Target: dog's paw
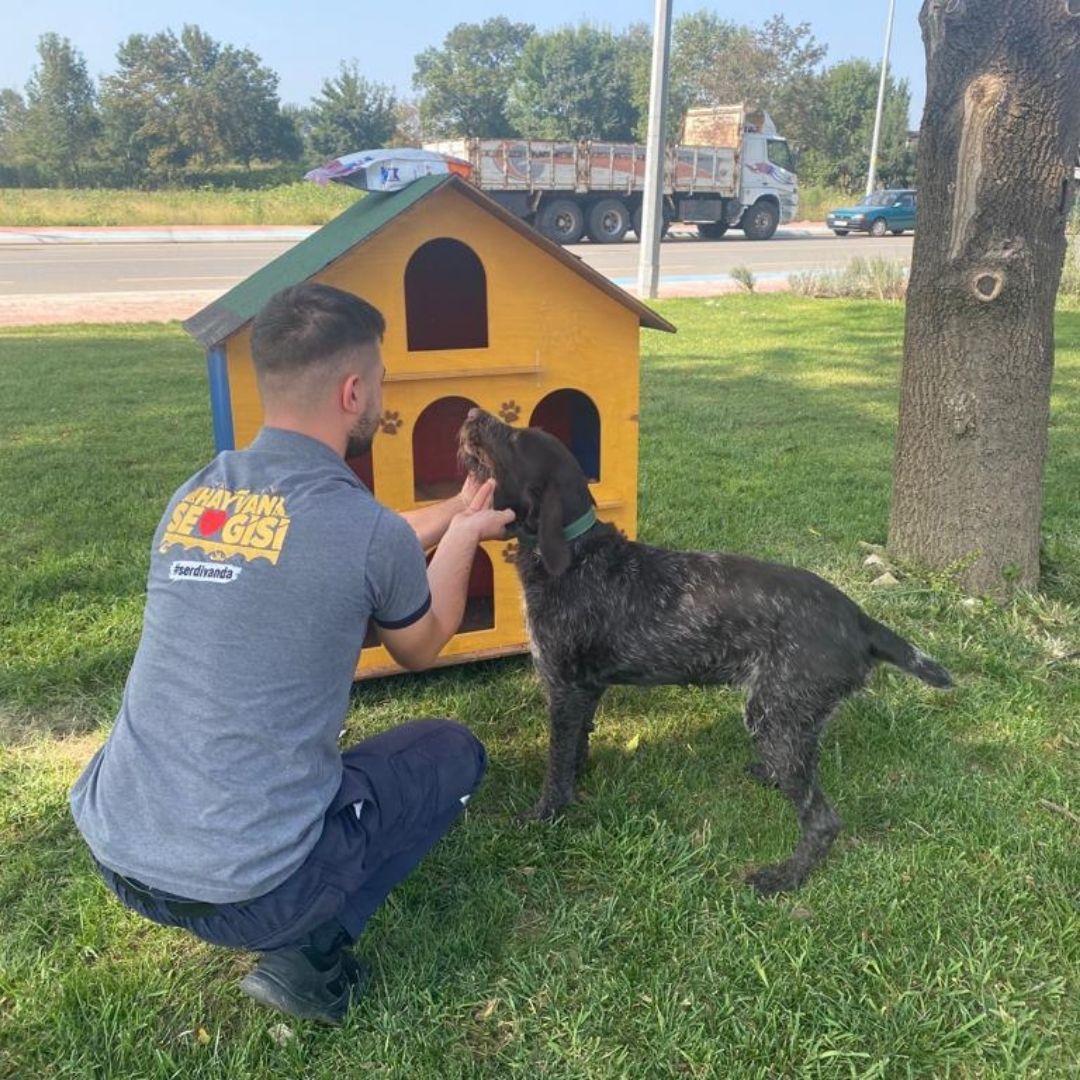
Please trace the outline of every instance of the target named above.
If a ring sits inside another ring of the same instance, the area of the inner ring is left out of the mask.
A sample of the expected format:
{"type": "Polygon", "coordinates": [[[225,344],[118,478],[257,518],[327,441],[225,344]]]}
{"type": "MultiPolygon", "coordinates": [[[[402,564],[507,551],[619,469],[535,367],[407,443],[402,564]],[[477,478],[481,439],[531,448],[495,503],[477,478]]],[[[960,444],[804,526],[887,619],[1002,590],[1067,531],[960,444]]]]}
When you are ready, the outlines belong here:
{"type": "Polygon", "coordinates": [[[753,761],[744,768],[746,773],[751,779],[764,786],[770,788],[775,789],[779,786],[777,781],[769,769],[763,762],[757,761],[753,761]]]}
{"type": "Polygon", "coordinates": [[[759,895],[765,897],[787,892],[796,891],[801,881],[787,862],[765,866],[749,874],[746,879],[759,895]]]}
{"type": "Polygon", "coordinates": [[[565,808],[565,804],[552,803],[545,800],[542,800],[530,809],[518,813],[515,818],[519,823],[524,824],[535,822],[544,822],[549,823],[555,821],[561,814],[565,808]]]}

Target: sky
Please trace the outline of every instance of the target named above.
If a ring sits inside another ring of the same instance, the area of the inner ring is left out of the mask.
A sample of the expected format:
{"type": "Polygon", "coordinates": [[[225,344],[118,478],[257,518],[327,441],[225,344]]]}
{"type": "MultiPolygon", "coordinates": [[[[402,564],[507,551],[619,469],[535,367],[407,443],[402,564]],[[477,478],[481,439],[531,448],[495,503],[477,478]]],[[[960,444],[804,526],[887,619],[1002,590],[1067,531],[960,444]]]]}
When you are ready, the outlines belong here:
{"type": "MultiPolygon", "coordinates": [[[[360,0],[188,0],[182,5],[154,0],[32,0],[6,0],[0,44],[0,86],[22,90],[37,61],[36,44],[40,35],[51,31],[67,37],[82,53],[94,78],[114,70],[117,45],[131,33],[151,33],[193,22],[221,42],[251,49],[280,76],[279,92],[284,103],[305,104],[318,93],[323,79],[334,74],[342,60],[357,60],[367,78],[393,86],[401,96],[412,94],[413,57],[425,48],[440,45],[449,29],[460,22],[477,22],[499,15],[546,30],[585,21],[619,31],[634,21],[652,25],[656,4],[649,0],[452,0],[448,3],[414,0],[411,4],[360,0]]],[[[827,64],[859,55],[879,62],[883,48],[889,0],[867,0],[856,7],[831,0],[767,0],[751,3],[722,0],[674,0],[673,17],[705,8],[738,23],[758,25],[774,14],[783,14],[791,24],[808,22],[818,40],[828,45],[827,64]]],[[[911,128],[919,127],[925,88],[925,59],[917,19],[922,0],[897,0],[891,59],[892,73],[908,80],[912,93],[911,128]]]]}

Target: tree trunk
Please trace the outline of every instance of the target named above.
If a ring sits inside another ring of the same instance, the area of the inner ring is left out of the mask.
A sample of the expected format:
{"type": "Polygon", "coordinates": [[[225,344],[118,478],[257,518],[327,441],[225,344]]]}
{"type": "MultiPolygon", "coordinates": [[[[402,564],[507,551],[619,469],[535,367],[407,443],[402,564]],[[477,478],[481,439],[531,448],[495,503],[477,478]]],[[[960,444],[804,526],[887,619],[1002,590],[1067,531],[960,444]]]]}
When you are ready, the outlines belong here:
{"type": "Polygon", "coordinates": [[[971,592],[1003,596],[1014,587],[1034,588],[1038,582],[1043,473],[1046,453],[1053,354],[1053,314],[1065,251],[1065,227],[1073,197],[1073,169],[1080,140],[1080,0],[925,0],[920,18],[927,57],[928,87],[918,154],[918,221],[909,289],[889,546],[898,557],[939,568],[961,565],[961,583],[971,592]]]}

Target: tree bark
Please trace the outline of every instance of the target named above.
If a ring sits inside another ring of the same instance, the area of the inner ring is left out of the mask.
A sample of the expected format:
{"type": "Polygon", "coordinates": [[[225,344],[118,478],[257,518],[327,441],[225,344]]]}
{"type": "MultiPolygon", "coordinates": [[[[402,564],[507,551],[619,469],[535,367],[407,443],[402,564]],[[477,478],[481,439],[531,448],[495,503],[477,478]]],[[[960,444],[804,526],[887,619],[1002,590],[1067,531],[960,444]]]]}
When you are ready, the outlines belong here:
{"type": "Polygon", "coordinates": [[[1053,357],[1053,314],[1065,251],[1065,227],[1074,196],[1073,170],[1080,141],[1080,0],[925,0],[920,17],[927,58],[927,96],[919,147],[918,221],[909,289],[889,546],[899,558],[938,568],[960,566],[960,582],[971,592],[1003,596],[1014,588],[1034,588],[1038,583],[1042,493],[1053,357]]]}

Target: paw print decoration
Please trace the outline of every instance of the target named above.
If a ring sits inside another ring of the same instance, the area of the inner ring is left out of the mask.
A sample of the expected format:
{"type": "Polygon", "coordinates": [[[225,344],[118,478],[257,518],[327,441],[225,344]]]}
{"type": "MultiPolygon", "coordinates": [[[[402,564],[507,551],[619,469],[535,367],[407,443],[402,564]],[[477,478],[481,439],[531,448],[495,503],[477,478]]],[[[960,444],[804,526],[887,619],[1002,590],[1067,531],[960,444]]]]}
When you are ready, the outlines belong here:
{"type": "Polygon", "coordinates": [[[512,399],[502,403],[499,414],[503,421],[509,424],[513,423],[520,417],[521,413],[520,406],[512,399]]]}
{"type": "Polygon", "coordinates": [[[403,423],[398,411],[387,410],[380,420],[380,427],[382,432],[388,435],[395,435],[403,423]]]}
{"type": "Polygon", "coordinates": [[[516,561],[519,551],[519,543],[515,540],[507,543],[503,548],[502,557],[506,563],[512,564],[516,561]]]}

